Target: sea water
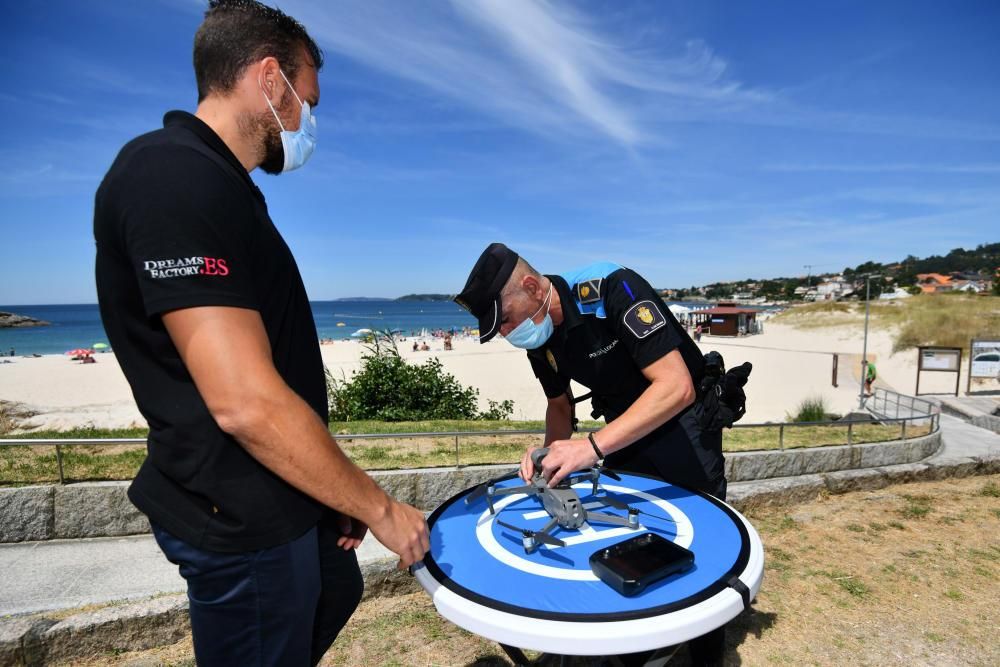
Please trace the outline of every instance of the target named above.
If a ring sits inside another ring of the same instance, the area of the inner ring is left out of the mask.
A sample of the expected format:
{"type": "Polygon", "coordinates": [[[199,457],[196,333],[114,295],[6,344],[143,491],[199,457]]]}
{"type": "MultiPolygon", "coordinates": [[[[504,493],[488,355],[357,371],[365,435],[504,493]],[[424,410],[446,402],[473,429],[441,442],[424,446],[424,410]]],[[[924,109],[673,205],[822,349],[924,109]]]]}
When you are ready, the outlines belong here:
{"type": "MultiPolygon", "coordinates": [[[[477,326],[476,320],[463,309],[451,301],[412,301],[374,300],[346,301],[316,301],[311,304],[319,338],[347,339],[361,329],[397,331],[406,336],[443,330],[460,330],[477,326]]],[[[60,354],[75,348],[89,348],[98,343],[109,343],[102,325],[97,304],[75,304],[71,305],[34,305],[0,306],[0,311],[10,312],[49,322],[49,326],[0,329],[0,356],[7,356],[12,348],[16,355],[35,354],[60,354]]]]}

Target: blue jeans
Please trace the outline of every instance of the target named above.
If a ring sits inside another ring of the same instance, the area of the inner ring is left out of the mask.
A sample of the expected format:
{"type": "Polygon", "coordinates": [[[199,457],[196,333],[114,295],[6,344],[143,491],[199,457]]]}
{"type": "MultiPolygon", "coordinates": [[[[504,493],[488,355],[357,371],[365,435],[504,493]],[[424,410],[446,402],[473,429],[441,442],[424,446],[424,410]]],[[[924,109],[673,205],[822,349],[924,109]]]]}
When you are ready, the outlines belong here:
{"type": "Polygon", "coordinates": [[[221,553],[198,549],[152,523],[153,533],[160,547],[170,562],[177,564],[188,586],[189,609],[196,661],[202,667],[221,666],[316,665],[360,602],[363,583],[354,550],[345,551],[335,545],[340,533],[332,522],[323,522],[289,543],[258,551],[238,553],[221,553]]]}

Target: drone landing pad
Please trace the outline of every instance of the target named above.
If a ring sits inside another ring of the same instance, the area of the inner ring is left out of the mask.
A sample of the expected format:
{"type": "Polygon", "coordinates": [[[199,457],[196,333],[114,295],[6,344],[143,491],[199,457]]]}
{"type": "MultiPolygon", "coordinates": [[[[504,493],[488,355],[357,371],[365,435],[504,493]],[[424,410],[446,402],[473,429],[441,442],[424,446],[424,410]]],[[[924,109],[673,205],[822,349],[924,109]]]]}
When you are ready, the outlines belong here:
{"type": "MultiPolygon", "coordinates": [[[[565,547],[542,545],[530,554],[524,551],[520,532],[498,525],[496,519],[530,530],[539,531],[550,520],[538,497],[518,493],[494,499],[497,515],[490,515],[484,498],[466,506],[467,489],[444,503],[430,516],[431,549],[414,575],[433,597],[439,612],[457,625],[504,644],[561,654],[595,655],[651,649],[685,641],[720,626],[740,612],[759,587],[763,569],[763,550],[757,533],[740,514],[720,500],[645,476],[621,473],[621,481],[603,480],[598,497],[591,495],[591,482],[584,477],[573,486],[587,510],[623,516],[627,513],[600,502],[600,496],[609,495],[643,512],[639,530],[593,522],[578,530],[554,529],[550,534],[566,542],[565,547]],[[695,553],[694,567],[652,585],[640,595],[626,598],[599,580],[590,569],[589,556],[596,551],[649,530],[695,553]]],[[[497,488],[521,485],[521,481],[512,475],[496,483],[497,488]]]]}

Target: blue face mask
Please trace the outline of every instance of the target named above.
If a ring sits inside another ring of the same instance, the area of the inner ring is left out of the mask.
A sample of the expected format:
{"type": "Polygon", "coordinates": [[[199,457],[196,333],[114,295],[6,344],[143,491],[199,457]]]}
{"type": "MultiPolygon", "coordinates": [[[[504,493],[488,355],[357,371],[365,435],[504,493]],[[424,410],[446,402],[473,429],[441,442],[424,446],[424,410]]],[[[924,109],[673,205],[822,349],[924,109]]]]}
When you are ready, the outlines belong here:
{"type": "Polygon", "coordinates": [[[270,100],[265,93],[265,98],[281,129],[280,135],[284,156],[284,162],[282,173],[291,171],[302,166],[314,152],[317,140],[317,127],[315,118],[311,114],[309,104],[300,99],[283,72],[278,70],[301,107],[300,123],[299,130],[293,131],[286,131],[270,100]]]}
{"type": "Polygon", "coordinates": [[[508,334],[504,337],[509,343],[519,348],[531,350],[541,347],[551,336],[554,330],[554,325],[548,311],[551,301],[552,286],[550,282],[550,288],[545,301],[532,317],[526,319],[508,334]],[[546,307],[546,314],[541,324],[534,323],[533,318],[546,307]]]}

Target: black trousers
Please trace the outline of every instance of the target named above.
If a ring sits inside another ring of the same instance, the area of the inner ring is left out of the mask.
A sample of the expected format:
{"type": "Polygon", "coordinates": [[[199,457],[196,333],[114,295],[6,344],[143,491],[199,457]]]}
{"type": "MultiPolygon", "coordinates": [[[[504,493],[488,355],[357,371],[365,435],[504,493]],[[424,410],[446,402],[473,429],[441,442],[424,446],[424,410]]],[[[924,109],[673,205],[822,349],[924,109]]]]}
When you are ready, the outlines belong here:
{"type": "MultiPolygon", "coordinates": [[[[606,462],[609,467],[634,472],[654,475],[667,481],[709,494],[721,500],[726,498],[727,482],[725,478],[721,431],[702,431],[690,410],[676,419],[674,424],[608,457],[606,462]],[[628,451],[638,444],[634,451],[628,451]]],[[[688,646],[694,665],[712,667],[723,664],[725,645],[725,625],[702,636],[689,641],[688,646]]],[[[636,660],[645,657],[634,653],[636,660]]]]}
{"type": "Polygon", "coordinates": [[[203,550],[193,546],[153,524],[154,536],[169,561],[177,564],[188,585],[189,609],[196,660],[199,666],[231,665],[250,666],[280,665],[301,666],[317,664],[358,605],[364,587],[355,552],[342,550],[336,543],[340,533],[332,521],[325,521],[289,543],[258,551],[238,553],[222,553],[203,550]]]}

